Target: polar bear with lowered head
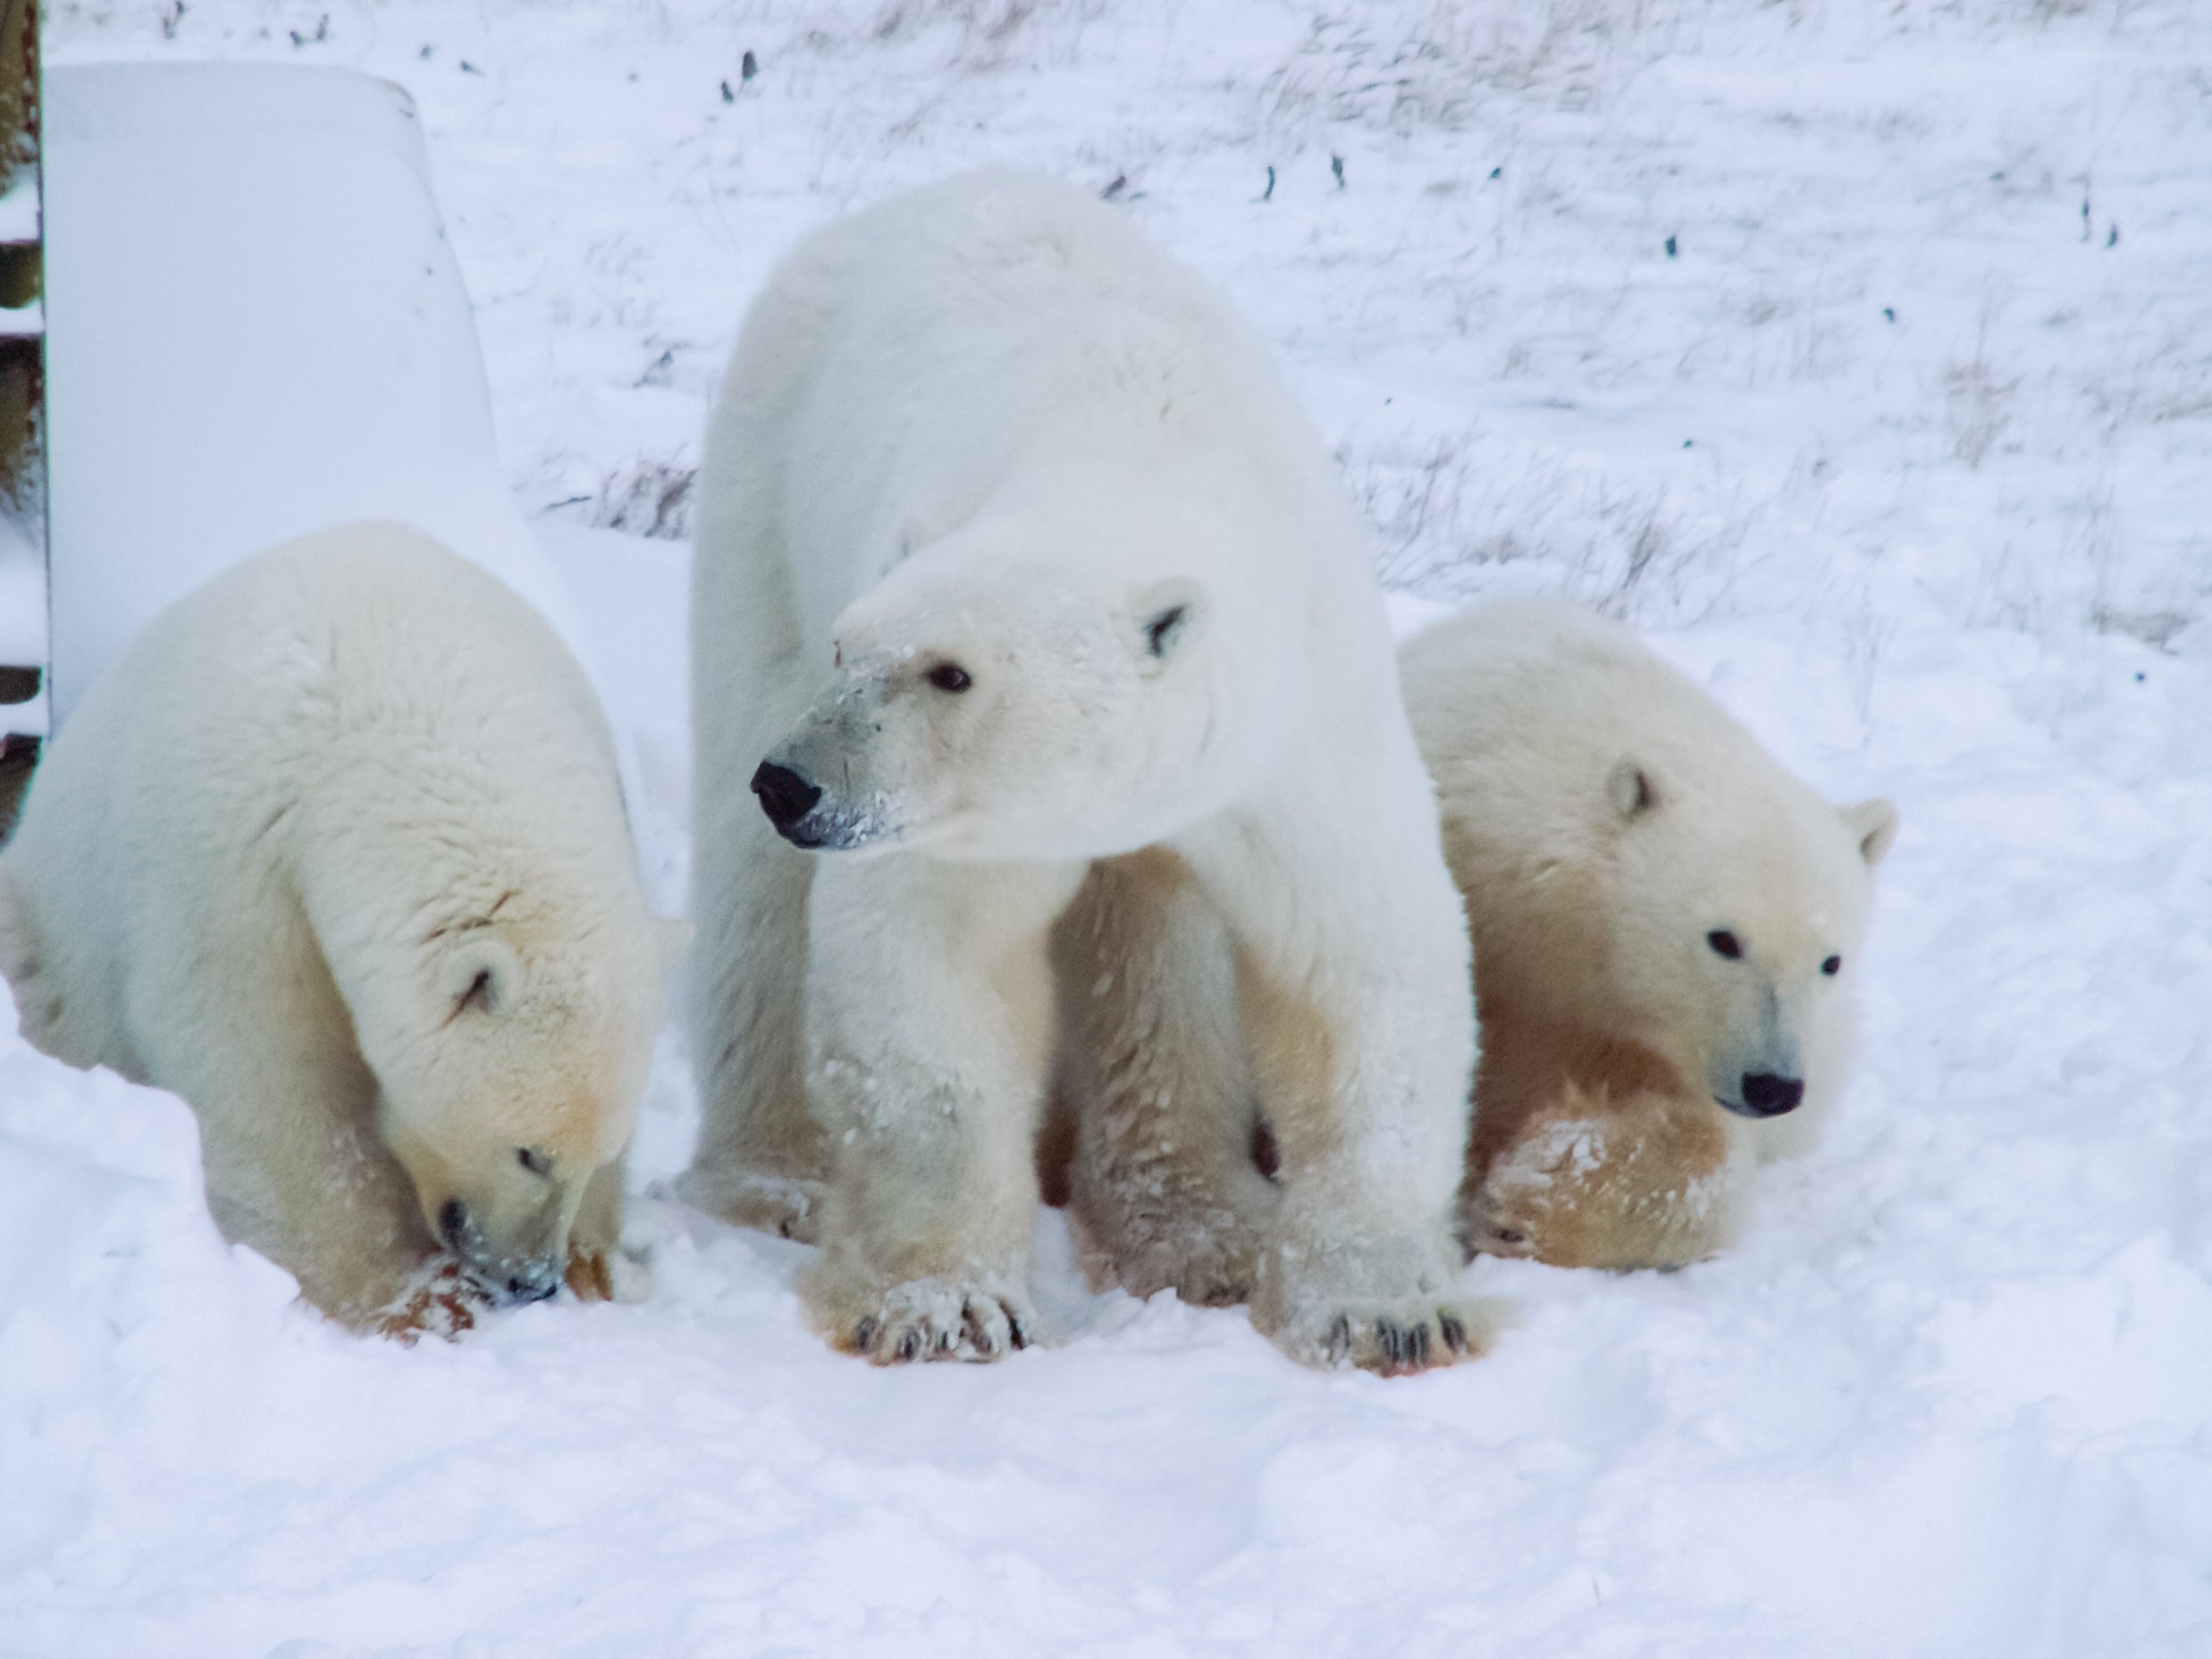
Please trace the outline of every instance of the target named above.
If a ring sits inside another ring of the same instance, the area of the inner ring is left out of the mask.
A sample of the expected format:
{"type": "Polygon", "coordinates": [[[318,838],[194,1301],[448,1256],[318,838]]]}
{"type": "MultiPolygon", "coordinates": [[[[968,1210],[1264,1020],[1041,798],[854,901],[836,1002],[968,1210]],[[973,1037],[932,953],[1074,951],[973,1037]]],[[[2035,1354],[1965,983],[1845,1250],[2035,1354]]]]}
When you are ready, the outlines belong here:
{"type": "Polygon", "coordinates": [[[398,526],[360,525],[321,533],[245,560],[165,611],[88,692],[36,772],[18,832],[0,860],[0,956],[31,1042],[57,1057],[178,1092],[198,1111],[211,1212],[224,1232],[291,1270],[308,1301],[355,1326],[386,1320],[444,1249],[466,1266],[470,1284],[443,1299],[536,1300],[568,1281],[585,1295],[611,1293],[621,1214],[622,1162],[657,1026],[661,947],[635,871],[606,721],[582,672],[542,619],[495,579],[439,545],[398,526]]]}
{"type": "Polygon", "coordinates": [[[1152,847],[1173,861],[1225,919],[1254,1021],[1295,1033],[1271,1080],[1283,1193],[1257,1256],[1254,1318],[1293,1356],[1394,1369],[1455,1356],[1451,1224],[1474,1047],[1467,941],[1369,565],[1327,456],[1257,340],[1211,290],[1148,248],[1115,211],[1062,185],[991,172],[917,191],[812,235],[781,264],[745,323],[707,441],[694,571],[695,1039],[704,1123],[685,1193],[722,1216],[821,1242],[802,1293],[828,1340],[878,1360],[1000,1355],[1036,1329],[1027,1279],[1037,1186],[1032,1150],[1060,1008],[1047,936],[1096,861],[1152,847]]]}
{"type": "Polygon", "coordinates": [[[1856,1024],[1855,984],[1877,865],[1895,838],[1897,813],[1881,799],[1836,808],[1790,774],[1720,706],[1618,625],[1556,602],[1506,602],[1481,608],[1417,636],[1401,653],[1409,709],[1442,802],[1446,852],[1470,915],[1482,1045],[1463,1218],[1469,1248],[1577,1267],[1674,1266],[1726,1248],[1742,1221],[1751,1166],[1810,1146],[1846,1076],[1856,1024]]]}

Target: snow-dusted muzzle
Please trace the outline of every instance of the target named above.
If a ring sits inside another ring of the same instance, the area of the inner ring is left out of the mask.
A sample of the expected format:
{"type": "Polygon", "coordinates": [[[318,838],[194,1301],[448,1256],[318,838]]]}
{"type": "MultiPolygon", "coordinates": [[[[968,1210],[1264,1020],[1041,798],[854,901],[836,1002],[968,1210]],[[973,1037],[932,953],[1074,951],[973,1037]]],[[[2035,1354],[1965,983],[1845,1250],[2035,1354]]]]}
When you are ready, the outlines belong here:
{"type": "Polygon", "coordinates": [[[879,839],[889,833],[889,821],[879,803],[841,801],[827,796],[821,787],[795,768],[772,758],[761,763],[750,786],[772,825],[784,838],[803,849],[820,851],[853,850],[879,839]]]}

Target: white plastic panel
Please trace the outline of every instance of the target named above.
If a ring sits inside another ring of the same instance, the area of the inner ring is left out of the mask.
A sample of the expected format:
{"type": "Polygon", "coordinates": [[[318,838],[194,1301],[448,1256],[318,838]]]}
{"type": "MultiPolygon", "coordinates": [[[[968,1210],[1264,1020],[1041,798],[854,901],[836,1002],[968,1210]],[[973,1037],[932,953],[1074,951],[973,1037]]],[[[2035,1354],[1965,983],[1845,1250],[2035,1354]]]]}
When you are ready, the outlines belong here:
{"type": "Polygon", "coordinates": [[[398,87],[350,72],[265,64],[72,65],[46,75],[46,147],[53,712],[58,728],[87,686],[160,610],[248,552],[333,522],[385,517],[411,524],[477,560],[538,605],[600,678],[572,602],[515,509],[501,476],[470,304],[432,192],[427,158],[411,101],[398,87]]]}

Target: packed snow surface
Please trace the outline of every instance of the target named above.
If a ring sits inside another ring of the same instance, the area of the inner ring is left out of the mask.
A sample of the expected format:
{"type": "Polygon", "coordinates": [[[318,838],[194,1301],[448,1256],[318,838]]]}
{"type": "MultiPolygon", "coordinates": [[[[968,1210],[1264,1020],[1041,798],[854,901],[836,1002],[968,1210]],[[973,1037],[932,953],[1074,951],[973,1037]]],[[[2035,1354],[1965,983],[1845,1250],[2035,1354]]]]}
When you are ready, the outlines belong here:
{"type": "Polygon", "coordinates": [[[649,822],[680,851],[685,809],[682,541],[687,487],[713,377],[769,262],[803,229],[898,187],[987,159],[1028,162],[1112,194],[1156,240],[1218,280],[1271,337],[1341,462],[1406,622],[1488,592],[1562,589],[1623,613],[1831,796],[1887,793],[1904,811],[1867,954],[1864,1067],[1821,1153],[1762,1175],[1757,1217],[1732,1257],[1671,1275],[1610,1276],[1479,1262],[1466,1286],[1518,1310],[1489,1357],[1414,1380],[1299,1371],[1229,1311],[1086,1293],[1056,1216],[1038,1225],[1054,1342],[996,1366],[871,1370],[805,1332],[793,1287],[803,1248],[719,1226],[653,1191],[684,1163],[696,1108],[671,1035],[643,1116],[633,1229],[658,1278],[639,1305],[538,1305],[415,1349],[347,1337],[296,1305],[282,1272],[223,1243],[206,1219],[185,1107],[0,1039],[0,1655],[1448,1655],[2067,1659],[2212,1654],[2212,9],[2183,0],[49,0],[51,59],[252,57],[368,68],[413,90],[483,334],[508,473],[593,619],[645,773],[649,822]]]}

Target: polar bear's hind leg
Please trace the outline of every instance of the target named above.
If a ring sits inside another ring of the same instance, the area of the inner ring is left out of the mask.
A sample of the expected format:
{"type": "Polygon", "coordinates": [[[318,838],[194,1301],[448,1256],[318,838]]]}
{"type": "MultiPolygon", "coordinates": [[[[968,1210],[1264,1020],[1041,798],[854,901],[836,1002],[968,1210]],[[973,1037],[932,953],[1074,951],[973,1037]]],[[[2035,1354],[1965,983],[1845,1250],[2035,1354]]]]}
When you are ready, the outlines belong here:
{"type": "Polygon", "coordinates": [[[1234,956],[1224,928],[1174,855],[1157,848],[1098,865],[1055,932],[1054,956],[1062,1000],[1062,1035],[1055,1077],[1055,1099],[1074,1124],[1068,1198],[1086,1268],[1095,1284],[1118,1284],[1140,1298],[1171,1288],[1186,1302],[1220,1307],[1249,1299],[1260,1248],[1281,1195],[1253,1161],[1256,1106],[1239,1017],[1234,956]]]}

